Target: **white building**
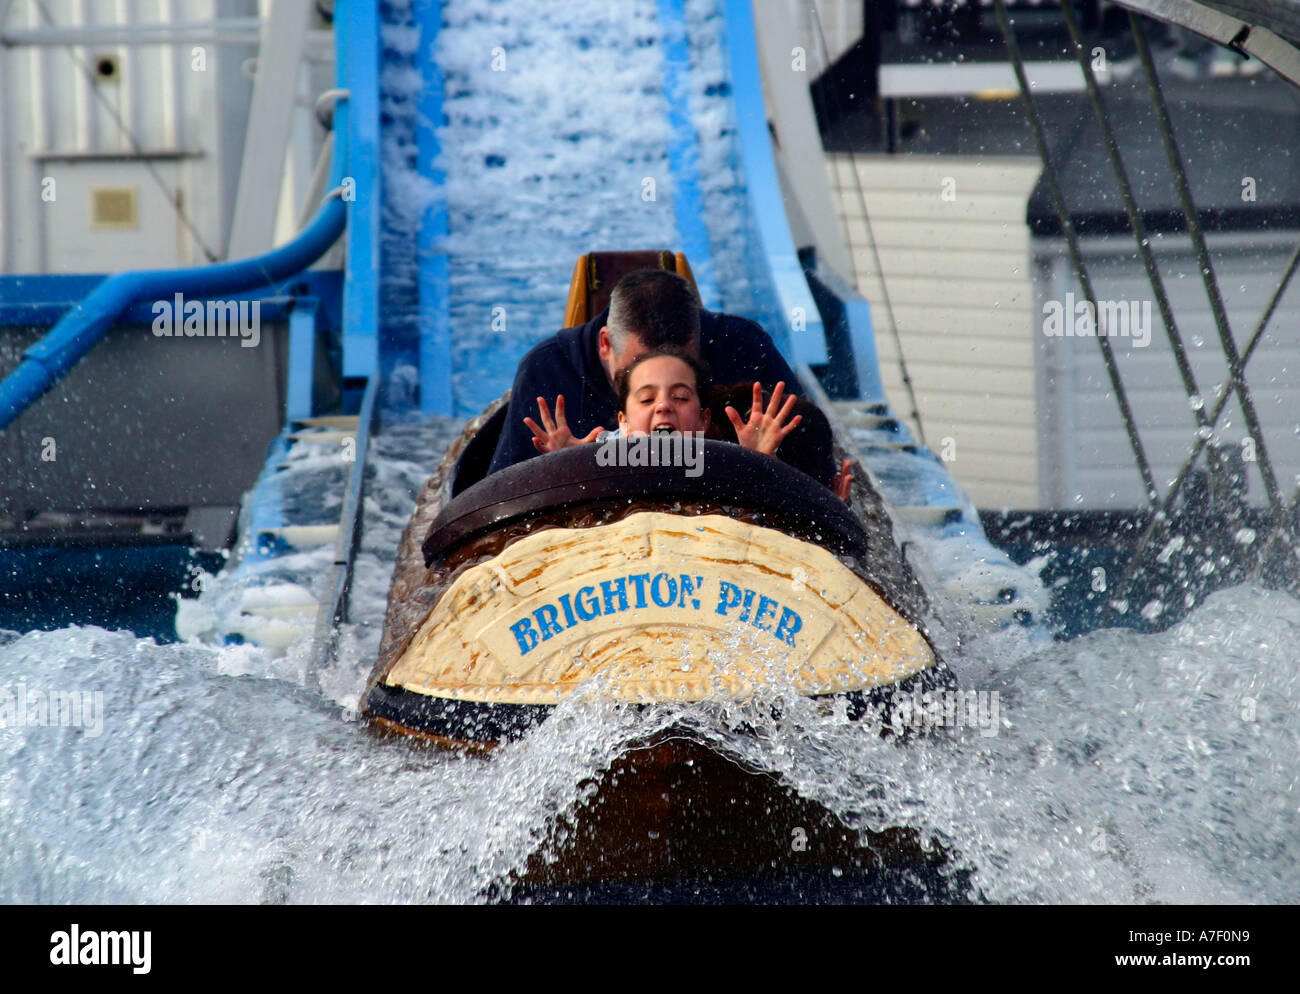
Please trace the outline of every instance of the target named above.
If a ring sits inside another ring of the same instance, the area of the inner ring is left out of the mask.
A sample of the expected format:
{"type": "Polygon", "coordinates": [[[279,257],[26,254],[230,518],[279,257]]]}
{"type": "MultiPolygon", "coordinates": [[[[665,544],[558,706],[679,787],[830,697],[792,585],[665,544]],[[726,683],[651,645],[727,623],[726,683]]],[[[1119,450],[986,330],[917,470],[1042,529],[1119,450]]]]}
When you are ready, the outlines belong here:
{"type": "Polygon", "coordinates": [[[334,79],[332,36],[313,3],[240,0],[146,0],[134,3],[69,0],[14,0],[0,4],[0,273],[111,272],[144,267],[186,266],[262,252],[292,235],[302,214],[316,208],[308,190],[325,132],[313,115],[312,102],[334,79]]]}

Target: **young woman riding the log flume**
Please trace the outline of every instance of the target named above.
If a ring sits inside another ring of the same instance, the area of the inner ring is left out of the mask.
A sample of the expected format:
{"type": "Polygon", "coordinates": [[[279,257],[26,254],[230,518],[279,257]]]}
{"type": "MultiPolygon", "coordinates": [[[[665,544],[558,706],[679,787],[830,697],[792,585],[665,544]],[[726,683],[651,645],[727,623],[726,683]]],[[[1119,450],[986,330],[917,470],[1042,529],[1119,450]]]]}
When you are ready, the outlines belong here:
{"type": "MultiPolygon", "coordinates": [[[[709,389],[707,369],[696,357],[681,347],[669,345],[650,350],[637,357],[617,379],[619,435],[632,436],[665,433],[708,433],[712,414],[704,401],[709,389]]],[[[739,445],[773,457],[786,437],[802,423],[803,414],[791,415],[798,401],[794,396],[784,397],[785,384],[778,383],[765,407],[761,383],[753,383],[753,399],[747,420],[729,402],[724,409],[739,445]]],[[[584,438],[575,438],[566,424],[563,395],[557,396],[554,417],[544,397],[537,397],[542,424],[525,417],[524,422],[533,433],[533,445],[542,453],[597,441],[607,433],[598,428],[584,438]]],[[[829,484],[841,499],[848,499],[851,477],[847,461],[829,484]]]]}

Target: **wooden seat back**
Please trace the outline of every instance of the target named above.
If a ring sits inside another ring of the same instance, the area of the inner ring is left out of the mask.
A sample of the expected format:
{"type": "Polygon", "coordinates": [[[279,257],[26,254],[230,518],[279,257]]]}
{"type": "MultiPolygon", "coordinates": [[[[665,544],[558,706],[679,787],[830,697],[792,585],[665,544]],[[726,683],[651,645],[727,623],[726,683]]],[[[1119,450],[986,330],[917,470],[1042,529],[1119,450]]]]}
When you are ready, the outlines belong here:
{"type": "Polygon", "coordinates": [[[585,323],[602,312],[608,306],[612,289],[623,276],[640,269],[662,269],[682,276],[690,283],[698,302],[700,298],[697,285],[685,255],[664,250],[637,250],[585,253],[578,258],[574,268],[564,316],[563,327],[576,327],[585,323]]]}

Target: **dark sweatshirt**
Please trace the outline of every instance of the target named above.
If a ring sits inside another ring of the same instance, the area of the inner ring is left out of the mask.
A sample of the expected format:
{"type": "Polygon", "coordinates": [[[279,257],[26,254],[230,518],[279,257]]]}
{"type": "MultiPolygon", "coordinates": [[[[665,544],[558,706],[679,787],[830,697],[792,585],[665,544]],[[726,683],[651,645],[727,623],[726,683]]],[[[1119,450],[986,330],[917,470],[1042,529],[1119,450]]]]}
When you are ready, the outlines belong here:
{"type": "MultiPolygon", "coordinates": [[[[574,436],[582,439],[595,427],[617,428],[616,395],[598,353],[599,330],[607,323],[608,309],[584,325],[561,331],[532,348],[521,361],[512,388],[506,419],[488,474],[539,454],[532,443],[533,434],[522,420],[527,416],[540,423],[537,397],[544,397],[553,410],[557,394],[564,394],[567,422],[574,436]]],[[[700,356],[707,364],[715,384],[759,380],[768,391],[783,380],[789,393],[799,394],[797,378],[767,333],[752,320],[701,309],[700,356]]]]}

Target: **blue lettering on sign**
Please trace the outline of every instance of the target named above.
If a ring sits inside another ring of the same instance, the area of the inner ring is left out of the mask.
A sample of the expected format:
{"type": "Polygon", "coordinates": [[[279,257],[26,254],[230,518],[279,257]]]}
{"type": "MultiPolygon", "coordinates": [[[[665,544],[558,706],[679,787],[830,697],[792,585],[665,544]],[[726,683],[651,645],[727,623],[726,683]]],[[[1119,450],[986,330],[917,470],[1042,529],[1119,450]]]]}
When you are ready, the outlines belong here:
{"type": "Polygon", "coordinates": [[[642,573],[628,577],[634,583],[636,590],[635,608],[643,608],[647,606],[645,592],[645,588],[650,579],[648,573],[642,573]]]}
{"type": "Polygon", "coordinates": [[[736,620],[746,622],[763,631],[771,630],[765,621],[768,617],[776,617],[775,612],[779,606],[782,612],[775,628],[772,632],[773,636],[791,646],[795,646],[795,635],[802,627],[802,617],[796,612],[764,595],[757,595],[755,591],[737,586],[726,581],[721,581],[719,598],[716,613],[725,617],[732,610],[738,607],[742,609],[736,620]],[[755,596],[759,597],[757,609],[751,619],[750,614],[755,596]]]}
{"type": "Polygon", "coordinates": [[[770,629],[761,622],[766,614],[771,614],[775,618],[774,610],[777,606],[777,602],[766,596],[762,596],[752,621],[753,626],[761,630],[766,631],[770,629]]]}
{"type": "Polygon", "coordinates": [[[531,619],[526,617],[513,624],[510,628],[519,645],[521,655],[525,655],[538,644],[538,635],[533,629],[531,619]]]}
{"type": "Polygon", "coordinates": [[[584,621],[589,621],[601,615],[599,602],[595,595],[595,588],[591,586],[584,586],[577,594],[575,600],[575,607],[578,618],[584,621]]]}
{"type": "Polygon", "coordinates": [[[742,589],[726,581],[722,581],[720,585],[720,592],[719,601],[716,613],[720,615],[726,616],[728,610],[739,605],[742,597],[742,589]]]}
{"type": "Polygon", "coordinates": [[[655,576],[650,593],[656,605],[660,607],[671,607],[677,599],[677,583],[674,578],[664,573],[660,573],[655,576]],[[661,581],[666,581],[666,593],[661,597],[661,581]]]}
{"type": "Polygon", "coordinates": [[[620,578],[615,581],[602,581],[600,585],[603,596],[604,614],[616,613],[613,607],[616,587],[619,606],[616,611],[620,612],[628,610],[628,604],[625,578],[620,578]]]}
{"type": "Polygon", "coordinates": [[[795,646],[794,635],[802,628],[802,620],[799,614],[786,606],[782,612],[781,618],[773,635],[791,646],[795,646]]]}
{"type": "MultiPolygon", "coordinates": [[[[566,593],[558,597],[556,603],[543,604],[510,626],[521,655],[526,655],[539,644],[561,634],[581,622],[589,622],[601,616],[649,607],[651,601],[659,608],[687,608],[688,601],[696,612],[702,608],[698,594],[704,591],[704,576],[662,573],[643,573],[602,581],[598,586],[583,586],[576,594],[566,593]],[[632,587],[633,601],[629,603],[629,581],[632,587]]],[[[768,596],[726,581],[719,581],[719,593],[715,613],[771,634],[776,639],[794,648],[796,634],[803,628],[803,620],[797,612],[768,596]]]]}
{"type": "Polygon", "coordinates": [[[747,588],[744,590],[743,609],[739,617],[740,622],[749,621],[752,602],[756,592],[747,588]]]}
{"type": "Polygon", "coordinates": [[[685,608],[688,596],[690,597],[695,610],[699,610],[701,605],[699,599],[693,596],[695,591],[703,587],[703,576],[695,576],[693,582],[690,576],[682,574],[680,580],[681,598],[679,604],[680,608],[685,608]]]}
{"type": "Polygon", "coordinates": [[[543,641],[549,640],[554,635],[559,634],[564,630],[558,623],[558,614],[554,605],[544,604],[534,612],[543,641]]]}
{"type": "Polygon", "coordinates": [[[570,601],[572,595],[565,593],[558,599],[564,611],[567,623],[565,627],[569,628],[576,624],[576,619],[570,601]]]}

